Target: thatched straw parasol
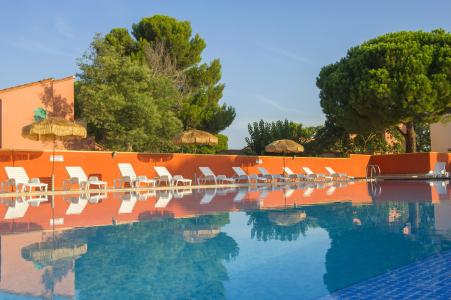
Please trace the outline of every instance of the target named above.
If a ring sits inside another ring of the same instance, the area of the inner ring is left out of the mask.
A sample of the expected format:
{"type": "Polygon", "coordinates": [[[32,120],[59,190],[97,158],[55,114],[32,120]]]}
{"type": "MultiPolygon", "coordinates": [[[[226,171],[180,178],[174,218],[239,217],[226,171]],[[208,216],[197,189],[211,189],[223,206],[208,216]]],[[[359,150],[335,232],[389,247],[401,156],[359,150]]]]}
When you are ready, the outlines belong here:
{"type": "Polygon", "coordinates": [[[287,212],[272,212],[268,214],[268,217],[271,221],[277,225],[282,226],[291,226],[305,220],[307,216],[305,212],[303,211],[291,211],[287,212]]]}
{"type": "Polygon", "coordinates": [[[72,260],[77,258],[86,253],[87,253],[87,243],[75,244],[68,242],[64,243],[56,247],[53,243],[49,242],[42,242],[33,244],[22,249],[22,257],[26,259],[37,263],[42,266],[51,265],[57,261],[66,260],[72,260]]]}
{"type": "Polygon", "coordinates": [[[303,152],[305,148],[301,145],[291,140],[285,139],[281,139],[283,140],[277,140],[271,143],[265,147],[265,151],[271,153],[280,153],[284,154],[293,153],[293,154],[303,152]]]}
{"type": "MultiPolygon", "coordinates": [[[[281,139],[283,140],[277,140],[271,143],[265,147],[265,151],[271,153],[279,153],[286,154],[290,153],[293,154],[300,153],[304,151],[304,147],[301,145],[291,140],[285,139],[281,139]]],[[[285,156],[283,159],[283,166],[285,169],[285,156]]]]}
{"type": "Polygon", "coordinates": [[[194,129],[192,130],[185,131],[181,133],[174,138],[174,143],[180,145],[217,145],[218,143],[218,138],[214,135],[210,133],[203,131],[194,129]]]}
{"type": "Polygon", "coordinates": [[[48,119],[41,120],[26,126],[22,130],[22,135],[27,138],[32,140],[39,141],[45,141],[66,140],[76,138],[85,138],[87,134],[86,128],[81,124],[64,119],[58,118],[46,118],[48,119]]]}
{"type": "MultiPolygon", "coordinates": [[[[207,145],[211,146],[219,144],[218,143],[218,137],[210,133],[200,130],[193,129],[191,130],[185,131],[176,136],[173,140],[175,144],[180,145],[207,145]]],[[[194,180],[196,183],[196,172],[194,172],[194,180]]],[[[194,152],[195,154],[195,150],[194,148],[194,152]]]]}
{"type": "MultiPolygon", "coordinates": [[[[52,117],[37,121],[33,123],[22,128],[22,136],[29,139],[37,141],[53,141],[52,166],[52,191],[54,191],[54,172],[55,156],[56,140],[66,140],[78,138],[86,138],[87,134],[86,128],[82,125],[78,123],[68,120],[60,118],[55,118],[52,117]]],[[[53,196],[52,198],[52,207],[53,205],[53,196]]]]}
{"type": "Polygon", "coordinates": [[[202,229],[188,229],[183,231],[183,237],[186,242],[193,243],[202,243],[207,240],[215,237],[220,233],[220,229],[216,228],[206,228],[202,229]]]}

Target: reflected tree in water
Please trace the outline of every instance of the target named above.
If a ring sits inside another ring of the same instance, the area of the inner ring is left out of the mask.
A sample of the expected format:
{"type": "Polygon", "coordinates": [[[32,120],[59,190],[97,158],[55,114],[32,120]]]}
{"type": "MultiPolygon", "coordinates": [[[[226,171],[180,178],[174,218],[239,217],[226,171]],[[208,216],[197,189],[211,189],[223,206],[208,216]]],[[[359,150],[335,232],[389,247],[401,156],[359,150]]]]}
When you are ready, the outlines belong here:
{"type": "Polygon", "coordinates": [[[232,259],[238,255],[239,249],[234,239],[217,230],[229,223],[228,214],[219,214],[189,219],[165,219],[157,221],[149,221],[131,224],[98,228],[96,235],[88,239],[88,251],[76,264],[76,286],[80,299],[207,299],[214,295],[216,299],[226,298],[223,282],[228,279],[228,273],[222,262],[232,259]],[[205,229],[215,233],[194,242],[186,241],[186,231],[195,233],[197,229],[203,236],[205,229]]]}
{"type": "Polygon", "coordinates": [[[308,215],[316,218],[319,226],[327,230],[331,240],[331,245],[326,255],[326,273],[324,277],[324,282],[330,292],[339,289],[397,268],[438,252],[443,249],[451,249],[450,241],[442,240],[434,234],[434,214],[433,205],[429,203],[402,203],[398,202],[364,206],[353,206],[349,203],[343,203],[320,206],[313,206],[305,208],[308,215]],[[406,226],[410,226],[411,230],[406,231],[406,226]]]}
{"type": "Polygon", "coordinates": [[[309,227],[315,227],[315,222],[303,210],[292,208],[293,209],[254,211],[246,213],[249,216],[248,225],[251,225],[251,237],[261,241],[277,240],[286,241],[293,241],[298,239],[301,234],[305,236],[306,233],[309,227]]]}

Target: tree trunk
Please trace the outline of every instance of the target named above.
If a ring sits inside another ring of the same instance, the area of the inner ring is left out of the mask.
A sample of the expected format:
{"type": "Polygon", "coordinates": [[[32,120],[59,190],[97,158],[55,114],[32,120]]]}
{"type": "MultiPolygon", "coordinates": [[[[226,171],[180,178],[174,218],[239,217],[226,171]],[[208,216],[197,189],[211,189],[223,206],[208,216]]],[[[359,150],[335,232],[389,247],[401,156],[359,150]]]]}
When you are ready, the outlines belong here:
{"type": "Polygon", "coordinates": [[[404,135],[405,141],[405,152],[407,153],[411,153],[416,152],[416,133],[415,131],[413,122],[412,121],[406,124],[405,123],[406,129],[406,134],[404,135]]]}

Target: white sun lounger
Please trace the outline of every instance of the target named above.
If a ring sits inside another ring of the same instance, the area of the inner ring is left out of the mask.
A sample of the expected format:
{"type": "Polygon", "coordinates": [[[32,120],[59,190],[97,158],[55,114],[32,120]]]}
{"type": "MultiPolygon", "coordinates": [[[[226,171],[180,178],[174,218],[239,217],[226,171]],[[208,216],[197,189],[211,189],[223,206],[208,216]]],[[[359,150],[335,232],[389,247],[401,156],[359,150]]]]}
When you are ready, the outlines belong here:
{"type": "Polygon", "coordinates": [[[330,167],[326,166],[325,168],[326,170],[332,178],[332,179],[337,180],[353,180],[354,178],[353,176],[349,176],[345,173],[337,173],[330,167]]]}
{"type": "Polygon", "coordinates": [[[314,180],[321,179],[325,180],[326,179],[331,179],[333,178],[323,175],[325,174],[318,173],[314,173],[310,168],[306,167],[302,167],[302,168],[306,174],[308,179],[314,180]]]}
{"type": "Polygon", "coordinates": [[[245,180],[249,182],[250,182],[253,180],[257,182],[260,181],[267,182],[268,179],[267,178],[259,177],[258,175],[254,174],[252,174],[248,175],[242,168],[238,167],[232,167],[233,170],[237,176],[234,178],[236,182],[240,181],[241,180],[245,180]]]}
{"type": "Polygon", "coordinates": [[[90,189],[91,185],[97,186],[106,190],[107,186],[107,182],[99,180],[98,176],[92,176],[88,178],[86,174],[82,168],[78,166],[67,166],[66,169],[69,175],[69,179],[63,180],[63,189],[65,189],[67,185],[78,185],[80,190],[86,190],[90,189]]]}
{"type": "Polygon", "coordinates": [[[429,171],[430,172],[426,174],[426,176],[431,177],[446,177],[450,174],[446,171],[446,166],[447,164],[448,163],[439,161],[435,163],[434,169],[429,171]]]}
{"type": "Polygon", "coordinates": [[[202,176],[198,177],[197,180],[199,184],[204,183],[208,183],[206,182],[211,181],[215,184],[234,183],[235,181],[233,178],[229,178],[225,175],[218,175],[217,177],[209,167],[199,167],[200,172],[201,170],[202,176]]]}
{"type": "Polygon", "coordinates": [[[23,193],[28,188],[30,192],[33,188],[38,188],[42,191],[47,191],[48,185],[40,182],[39,178],[34,178],[30,179],[27,174],[23,167],[5,167],[5,170],[8,177],[7,187],[10,186],[14,186],[17,192],[20,186],[23,193]]]}
{"type": "Polygon", "coordinates": [[[288,178],[296,180],[307,180],[307,176],[304,174],[297,174],[292,171],[289,167],[283,167],[284,174],[285,173],[288,177],[288,178]]]}
{"type": "Polygon", "coordinates": [[[263,167],[259,167],[257,168],[260,174],[263,178],[266,178],[272,181],[274,180],[283,181],[288,181],[289,179],[288,177],[284,177],[279,174],[271,174],[266,170],[267,169],[263,167]]]}
{"type": "Polygon", "coordinates": [[[121,174],[121,178],[115,179],[114,183],[115,187],[121,186],[126,183],[130,184],[131,187],[134,187],[139,188],[141,183],[153,186],[157,185],[156,184],[156,180],[154,179],[148,179],[146,175],[137,176],[133,167],[130,163],[118,163],[118,166],[121,174]]]}
{"type": "Polygon", "coordinates": [[[159,167],[155,166],[154,168],[158,176],[158,182],[160,185],[163,181],[164,182],[169,186],[177,186],[180,182],[184,185],[191,185],[193,180],[189,179],[185,179],[182,175],[176,175],[172,176],[166,168],[167,167],[159,167]]]}

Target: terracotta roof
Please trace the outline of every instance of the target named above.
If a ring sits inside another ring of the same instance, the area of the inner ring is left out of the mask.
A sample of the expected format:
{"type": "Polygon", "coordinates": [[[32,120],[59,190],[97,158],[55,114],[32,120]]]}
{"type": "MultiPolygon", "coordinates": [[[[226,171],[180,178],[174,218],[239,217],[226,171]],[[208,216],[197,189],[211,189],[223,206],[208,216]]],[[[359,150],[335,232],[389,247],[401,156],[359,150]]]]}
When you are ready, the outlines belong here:
{"type": "Polygon", "coordinates": [[[50,78],[48,78],[33,82],[14,86],[13,87],[9,87],[2,89],[0,89],[0,93],[7,92],[12,90],[19,89],[31,86],[48,82],[52,81],[56,82],[58,81],[62,81],[73,78],[75,77],[73,75],[58,79],[50,78]]]}

